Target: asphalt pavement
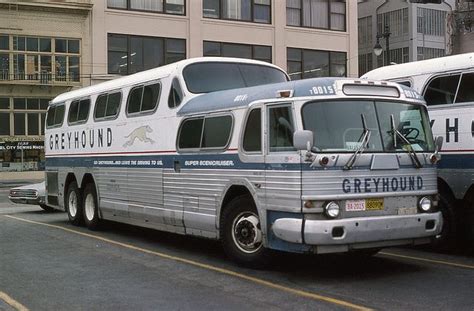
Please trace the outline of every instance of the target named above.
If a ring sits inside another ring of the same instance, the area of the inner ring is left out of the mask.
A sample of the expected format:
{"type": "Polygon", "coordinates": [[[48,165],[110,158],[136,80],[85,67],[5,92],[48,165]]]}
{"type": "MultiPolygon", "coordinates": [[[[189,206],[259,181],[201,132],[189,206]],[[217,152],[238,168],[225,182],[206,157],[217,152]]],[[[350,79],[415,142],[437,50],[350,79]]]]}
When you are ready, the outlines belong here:
{"type": "Polygon", "coordinates": [[[66,213],[47,213],[35,206],[10,204],[6,197],[8,188],[1,188],[0,196],[0,310],[243,310],[368,310],[474,310],[474,254],[462,251],[449,254],[441,254],[422,249],[386,249],[374,257],[362,261],[347,255],[314,256],[287,254],[276,254],[274,263],[266,269],[256,270],[239,267],[227,259],[218,242],[172,234],[109,222],[98,232],[68,224],[66,213]]]}

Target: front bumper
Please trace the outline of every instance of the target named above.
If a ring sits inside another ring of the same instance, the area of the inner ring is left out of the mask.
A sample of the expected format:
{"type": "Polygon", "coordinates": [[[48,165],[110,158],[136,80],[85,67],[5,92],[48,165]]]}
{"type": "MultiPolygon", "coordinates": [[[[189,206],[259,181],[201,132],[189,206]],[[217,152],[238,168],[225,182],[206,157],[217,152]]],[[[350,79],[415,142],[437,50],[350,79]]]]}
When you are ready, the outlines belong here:
{"type": "Polygon", "coordinates": [[[25,204],[38,205],[45,204],[45,197],[15,197],[9,196],[9,200],[14,203],[21,204],[25,204]]]}
{"type": "Polygon", "coordinates": [[[442,224],[442,217],[440,212],[435,213],[426,213],[413,215],[364,217],[330,220],[308,220],[289,218],[280,218],[275,220],[271,227],[272,233],[278,238],[286,242],[310,245],[316,247],[315,251],[319,253],[324,253],[346,251],[351,249],[377,247],[411,244],[428,243],[430,238],[435,236],[441,232],[442,224]]]}

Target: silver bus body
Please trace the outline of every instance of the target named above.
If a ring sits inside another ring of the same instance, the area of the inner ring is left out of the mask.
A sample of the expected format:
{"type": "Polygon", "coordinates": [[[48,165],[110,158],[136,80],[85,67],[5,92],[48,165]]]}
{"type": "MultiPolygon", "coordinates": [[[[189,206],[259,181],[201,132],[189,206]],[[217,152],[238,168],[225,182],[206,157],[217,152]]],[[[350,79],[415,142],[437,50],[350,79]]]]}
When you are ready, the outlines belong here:
{"type": "MultiPolygon", "coordinates": [[[[59,95],[50,105],[64,104],[67,112],[72,101],[89,96],[93,104],[99,94],[108,90],[122,90],[122,100],[117,118],[97,122],[90,115],[85,123],[76,125],[67,123],[46,129],[47,204],[66,210],[68,187],[74,180],[80,190],[93,183],[97,194],[99,218],[183,234],[188,234],[221,240],[228,208],[236,198],[246,197],[256,206],[257,215],[240,218],[242,225],[258,228],[258,236],[251,236],[265,248],[294,252],[330,253],[370,248],[427,243],[440,232],[442,224],[440,213],[436,211],[436,166],[431,160],[434,151],[429,148],[415,154],[421,165],[415,167],[413,155],[402,148],[395,152],[360,150],[350,168],[346,167],[361,143],[352,138],[346,142],[347,150],[328,149],[322,152],[296,149],[292,146],[280,147],[272,138],[274,128],[285,127],[282,131],[292,133],[306,128],[303,112],[312,102],[322,109],[333,105],[325,101],[347,101],[345,112],[351,114],[351,102],[368,102],[367,108],[379,102],[391,109],[403,105],[423,110],[425,105],[421,97],[411,89],[392,83],[364,82],[347,79],[325,78],[276,83],[186,96],[178,108],[170,108],[166,104],[173,74],[149,77],[154,81],[162,81],[158,107],[151,113],[132,115],[126,113],[130,85],[120,87],[111,82],[104,89],[59,95]],[[252,127],[247,125],[257,109],[261,115],[255,119],[261,128],[259,139],[251,141],[261,149],[247,151],[245,138],[252,127]],[[193,133],[183,124],[187,122],[192,126],[202,124],[199,147],[183,142],[185,133],[193,133]],[[333,220],[325,215],[325,206],[332,201],[340,207],[340,212],[333,220]],[[425,213],[418,208],[421,197],[429,197],[434,207],[425,213]],[[218,140],[221,131],[230,135],[216,147],[207,147],[203,140],[218,140]],[[284,116],[276,117],[284,111],[291,115],[286,123],[284,116]],[[221,121],[227,124],[225,128],[217,125],[221,121]]],[[[343,135],[358,137],[362,124],[346,130],[343,135]]],[[[408,124],[413,114],[403,113],[408,124]]],[[[381,134],[372,128],[373,138],[381,134]]],[[[179,76],[183,89],[187,84],[179,76]]],[[[376,110],[366,112],[367,119],[376,110]]]]}

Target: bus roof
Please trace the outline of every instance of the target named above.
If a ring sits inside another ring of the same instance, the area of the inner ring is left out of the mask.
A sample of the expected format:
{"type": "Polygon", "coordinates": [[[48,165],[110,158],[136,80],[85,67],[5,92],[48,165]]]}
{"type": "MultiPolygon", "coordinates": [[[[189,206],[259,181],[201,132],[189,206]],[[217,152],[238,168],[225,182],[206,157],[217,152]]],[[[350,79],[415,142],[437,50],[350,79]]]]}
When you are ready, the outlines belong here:
{"type": "Polygon", "coordinates": [[[459,70],[465,70],[470,68],[474,68],[474,53],[467,53],[463,54],[455,55],[407,63],[400,64],[381,67],[368,72],[360,77],[363,79],[369,79],[382,80],[416,76],[417,75],[421,75],[459,70]]]}
{"type": "MultiPolygon", "coordinates": [[[[337,81],[346,82],[350,84],[357,84],[361,85],[357,79],[331,77],[329,78],[315,78],[291,81],[280,83],[268,84],[263,87],[259,86],[219,91],[209,93],[198,96],[191,99],[178,111],[177,115],[179,116],[202,113],[213,111],[226,110],[241,107],[245,107],[255,101],[265,99],[280,99],[277,93],[280,91],[292,91],[292,98],[300,97],[336,95],[335,91],[333,92],[324,92],[317,94],[314,93],[314,88],[319,88],[323,90],[334,89],[337,81]]],[[[388,82],[384,82],[387,87],[399,87],[405,90],[412,90],[411,88],[393,83],[388,82]]],[[[375,84],[375,82],[370,81],[367,85],[371,84],[375,84]]],[[[375,90],[373,96],[377,96],[375,90]]]]}
{"type": "Polygon", "coordinates": [[[94,85],[82,88],[61,94],[54,98],[50,103],[53,104],[83,97],[93,94],[98,94],[145,82],[162,78],[178,72],[188,65],[194,63],[217,62],[223,62],[240,63],[261,65],[269,67],[272,67],[284,72],[282,69],[277,66],[267,62],[255,60],[239,58],[215,57],[201,57],[197,58],[192,58],[183,60],[170,64],[122,77],[94,85]]]}

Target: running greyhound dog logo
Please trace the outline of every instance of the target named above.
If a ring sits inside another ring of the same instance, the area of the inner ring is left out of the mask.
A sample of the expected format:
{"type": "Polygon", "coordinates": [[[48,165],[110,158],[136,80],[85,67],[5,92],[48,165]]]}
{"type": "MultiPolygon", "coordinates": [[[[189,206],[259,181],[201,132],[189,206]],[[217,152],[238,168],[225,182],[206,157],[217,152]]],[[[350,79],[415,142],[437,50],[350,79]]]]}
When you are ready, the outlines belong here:
{"type": "Polygon", "coordinates": [[[127,141],[123,146],[123,147],[127,147],[133,145],[136,139],[143,142],[153,144],[155,141],[148,137],[147,138],[147,133],[149,133],[153,132],[153,131],[150,126],[147,125],[136,128],[128,135],[124,137],[129,139],[127,141]]]}

